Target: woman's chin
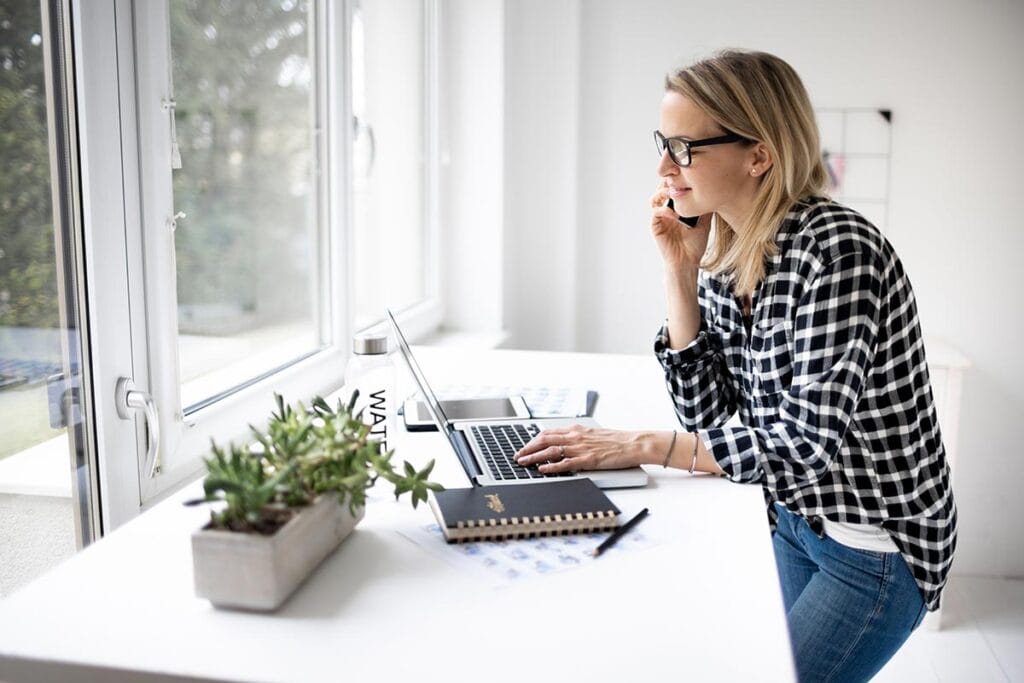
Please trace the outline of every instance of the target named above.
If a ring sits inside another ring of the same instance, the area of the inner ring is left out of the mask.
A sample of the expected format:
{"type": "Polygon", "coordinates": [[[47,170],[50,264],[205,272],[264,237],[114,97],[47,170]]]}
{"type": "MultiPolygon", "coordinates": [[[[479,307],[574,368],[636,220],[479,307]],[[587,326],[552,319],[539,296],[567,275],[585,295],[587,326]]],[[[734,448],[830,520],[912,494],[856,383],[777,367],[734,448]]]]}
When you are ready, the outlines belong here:
{"type": "Polygon", "coordinates": [[[693,201],[692,196],[688,193],[681,199],[674,199],[674,208],[679,215],[686,216],[698,216],[708,212],[701,207],[699,202],[693,201]]]}

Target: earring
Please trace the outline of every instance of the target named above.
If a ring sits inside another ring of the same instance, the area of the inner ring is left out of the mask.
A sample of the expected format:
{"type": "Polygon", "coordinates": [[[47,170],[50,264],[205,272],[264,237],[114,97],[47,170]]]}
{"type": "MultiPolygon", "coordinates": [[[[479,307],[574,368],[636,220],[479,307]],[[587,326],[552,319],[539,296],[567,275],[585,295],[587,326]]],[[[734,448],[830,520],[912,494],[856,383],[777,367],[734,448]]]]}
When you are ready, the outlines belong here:
{"type": "Polygon", "coordinates": [[[753,176],[757,176],[758,174],[758,172],[756,168],[752,168],[750,172],[751,175],[753,176]]]}

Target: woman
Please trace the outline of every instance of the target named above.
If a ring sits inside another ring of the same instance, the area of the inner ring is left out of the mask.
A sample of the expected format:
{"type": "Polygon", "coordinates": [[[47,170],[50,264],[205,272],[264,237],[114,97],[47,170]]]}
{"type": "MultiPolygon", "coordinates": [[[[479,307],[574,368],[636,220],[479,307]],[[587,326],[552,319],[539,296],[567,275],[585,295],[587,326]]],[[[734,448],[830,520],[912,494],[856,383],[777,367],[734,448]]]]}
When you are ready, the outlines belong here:
{"type": "Polygon", "coordinates": [[[929,610],[937,608],[955,548],[956,515],[911,285],[891,245],[865,217],[824,197],[827,180],[813,112],[801,80],[789,65],[768,53],[728,51],[669,75],[657,133],[661,182],[652,199],[651,228],[664,261],[669,315],[654,344],[684,432],[642,433],[576,428],[545,431],[521,451],[520,462],[551,472],[658,464],[718,474],[737,482],[759,482],[764,489],[795,661],[801,680],[866,680],[883,667],[929,610]],[[693,229],[681,222],[677,213],[701,218],[693,229]]]}

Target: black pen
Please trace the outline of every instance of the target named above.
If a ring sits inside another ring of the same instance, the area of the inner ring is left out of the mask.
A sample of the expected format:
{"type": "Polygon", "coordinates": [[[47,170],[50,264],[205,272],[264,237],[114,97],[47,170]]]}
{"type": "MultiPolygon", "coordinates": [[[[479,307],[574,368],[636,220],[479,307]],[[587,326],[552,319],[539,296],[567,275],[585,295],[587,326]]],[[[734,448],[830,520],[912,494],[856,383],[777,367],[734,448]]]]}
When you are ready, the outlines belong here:
{"type": "Polygon", "coordinates": [[[631,519],[617,529],[595,549],[592,552],[592,556],[599,557],[602,553],[613,545],[624,535],[646,517],[649,513],[648,508],[644,508],[631,519]]]}

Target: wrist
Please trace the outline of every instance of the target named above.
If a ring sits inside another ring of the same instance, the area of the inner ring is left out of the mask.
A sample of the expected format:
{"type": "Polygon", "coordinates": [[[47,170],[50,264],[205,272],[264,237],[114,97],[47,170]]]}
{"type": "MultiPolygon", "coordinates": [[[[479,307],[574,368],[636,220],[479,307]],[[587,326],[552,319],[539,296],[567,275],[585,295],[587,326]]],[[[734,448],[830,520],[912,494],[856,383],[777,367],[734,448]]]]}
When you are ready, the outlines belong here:
{"type": "Polygon", "coordinates": [[[666,261],[664,265],[666,281],[670,284],[681,284],[686,285],[691,284],[695,285],[698,279],[700,270],[699,263],[681,262],[683,263],[674,263],[666,261]]]}
{"type": "Polygon", "coordinates": [[[637,465],[661,465],[671,437],[671,432],[639,432],[636,437],[637,451],[637,465]]]}

